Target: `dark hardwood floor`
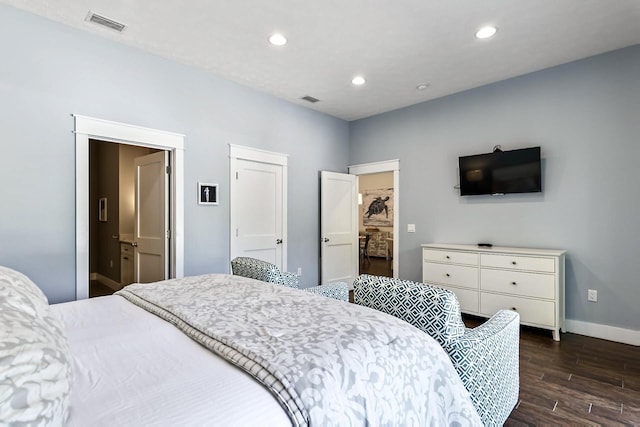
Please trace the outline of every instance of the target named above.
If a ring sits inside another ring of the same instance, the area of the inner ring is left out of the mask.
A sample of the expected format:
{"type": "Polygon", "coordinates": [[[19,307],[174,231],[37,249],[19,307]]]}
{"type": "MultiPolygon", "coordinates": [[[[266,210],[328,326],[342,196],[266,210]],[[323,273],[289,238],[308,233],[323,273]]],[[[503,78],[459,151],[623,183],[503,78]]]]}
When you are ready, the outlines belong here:
{"type": "Polygon", "coordinates": [[[95,280],[90,280],[89,291],[89,296],[90,298],[102,296],[111,295],[114,293],[114,290],[99,281],[95,280]]]}
{"type": "Polygon", "coordinates": [[[388,260],[382,257],[369,257],[367,258],[360,256],[359,274],[366,274],[389,277],[393,276],[392,268],[393,262],[392,260],[388,260]]]}

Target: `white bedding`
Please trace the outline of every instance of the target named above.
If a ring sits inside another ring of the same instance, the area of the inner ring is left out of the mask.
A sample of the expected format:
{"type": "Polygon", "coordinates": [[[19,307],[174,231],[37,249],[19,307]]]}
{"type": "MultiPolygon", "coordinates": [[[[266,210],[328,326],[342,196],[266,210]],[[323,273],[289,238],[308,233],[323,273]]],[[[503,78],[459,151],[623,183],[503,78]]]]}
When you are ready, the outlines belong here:
{"type": "Polygon", "coordinates": [[[73,361],[74,382],[72,390],[70,426],[108,425],[127,426],[250,425],[273,426],[290,426],[291,422],[272,395],[261,385],[240,370],[224,361],[193,341],[172,325],[116,295],[81,301],[52,305],[51,309],[63,320],[67,328],[73,361]]]}

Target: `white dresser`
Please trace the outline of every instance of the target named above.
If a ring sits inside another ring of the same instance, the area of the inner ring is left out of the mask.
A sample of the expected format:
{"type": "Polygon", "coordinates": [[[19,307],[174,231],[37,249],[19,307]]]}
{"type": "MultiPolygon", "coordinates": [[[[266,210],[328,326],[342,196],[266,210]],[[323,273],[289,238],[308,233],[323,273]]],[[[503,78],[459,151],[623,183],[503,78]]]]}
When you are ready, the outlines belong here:
{"type": "Polygon", "coordinates": [[[553,330],[553,340],[560,341],[560,330],[564,329],[565,312],[564,297],[564,277],[565,251],[538,249],[503,247],[486,248],[473,245],[439,244],[423,244],[423,282],[431,283],[448,289],[455,293],[460,303],[462,312],[489,318],[500,309],[509,309],[517,311],[520,315],[521,324],[553,330]]]}

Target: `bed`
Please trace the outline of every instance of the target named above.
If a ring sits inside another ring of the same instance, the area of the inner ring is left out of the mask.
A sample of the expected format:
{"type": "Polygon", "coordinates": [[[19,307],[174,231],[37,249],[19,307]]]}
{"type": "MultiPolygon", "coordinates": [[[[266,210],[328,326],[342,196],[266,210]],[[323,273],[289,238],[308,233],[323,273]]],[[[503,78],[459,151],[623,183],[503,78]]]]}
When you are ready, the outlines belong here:
{"type": "Polygon", "coordinates": [[[480,419],[448,356],[433,339],[403,321],[371,309],[280,286],[236,276],[218,274],[190,277],[154,283],[129,285],[116,295],[48,306],[45,296],[26,276],[0,266],[0,319],[2,323],[0,349],[0,423],[27,423],[70,426],[107,425],[131,426],[148,425],[481,425],[480,419]]]}

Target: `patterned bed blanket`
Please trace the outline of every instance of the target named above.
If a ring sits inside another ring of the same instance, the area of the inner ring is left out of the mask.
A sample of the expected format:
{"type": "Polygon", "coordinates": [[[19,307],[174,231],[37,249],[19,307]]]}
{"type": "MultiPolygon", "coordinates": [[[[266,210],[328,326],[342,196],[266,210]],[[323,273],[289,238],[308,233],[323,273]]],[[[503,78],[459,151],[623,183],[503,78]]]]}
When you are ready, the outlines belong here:
{"type": "Polygon", "coordinates": [[[371,309],[305,292],[237,276],[215,274],[175,279],[149,284],[132,284],[116,294],[172,323],[193,339],[249,374],[272,392],[295,426],[316,425],[482,425],[467,392],[444,351],[433,339],[407,323],[371,309]]]}

